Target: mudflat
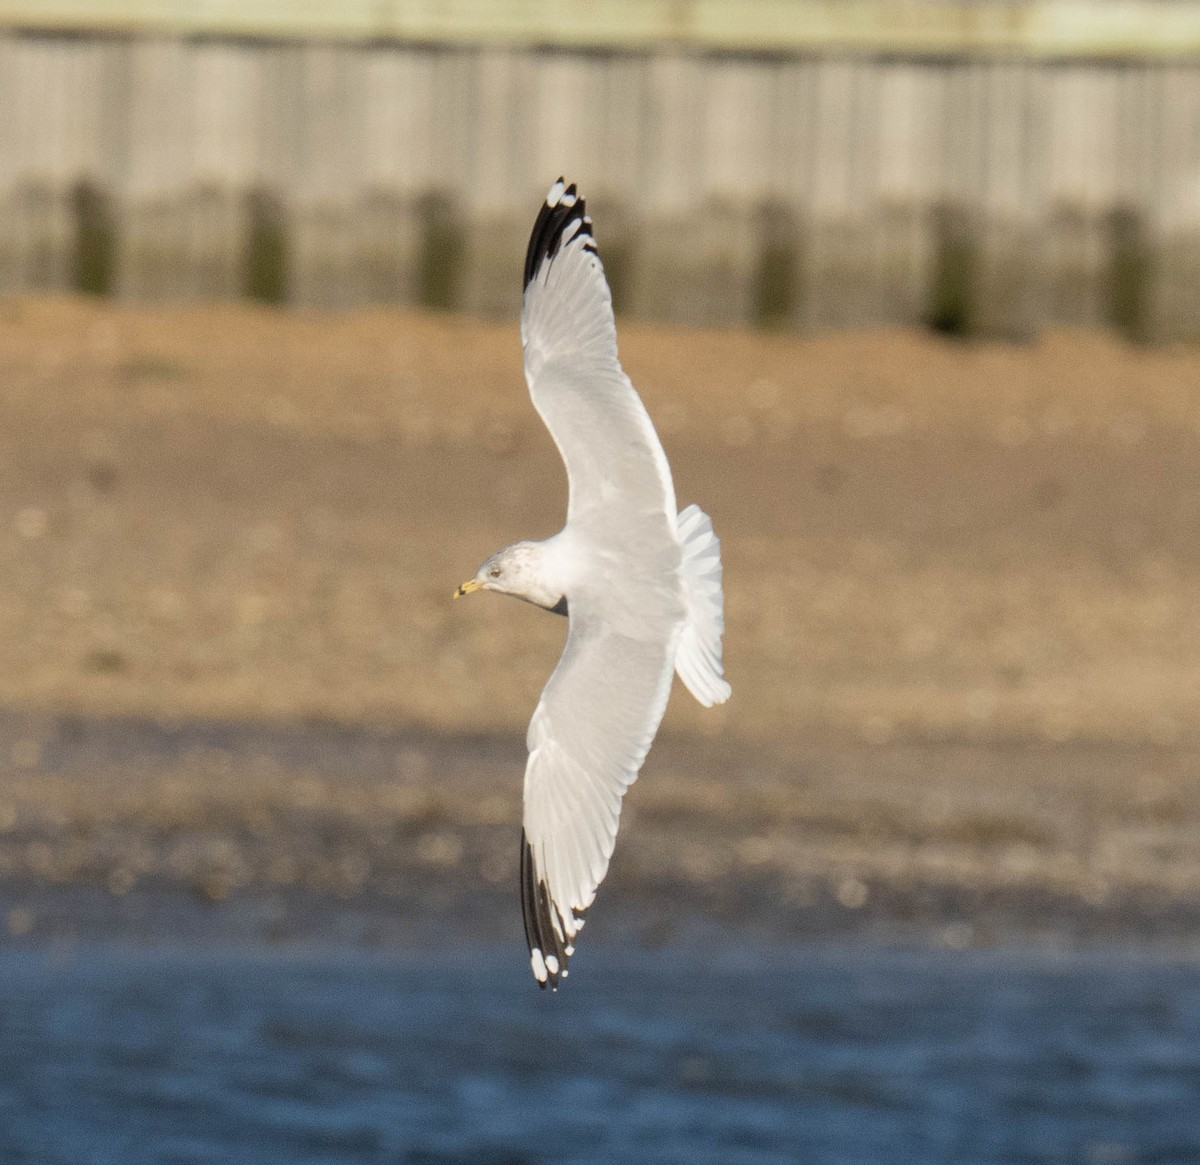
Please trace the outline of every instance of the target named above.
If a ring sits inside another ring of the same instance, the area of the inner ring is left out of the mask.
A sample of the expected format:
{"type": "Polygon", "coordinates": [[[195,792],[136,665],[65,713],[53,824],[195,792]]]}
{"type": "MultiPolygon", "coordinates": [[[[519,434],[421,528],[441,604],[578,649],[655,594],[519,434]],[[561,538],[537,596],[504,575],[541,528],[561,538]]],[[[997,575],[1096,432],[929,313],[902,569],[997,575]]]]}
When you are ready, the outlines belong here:
{"type": "MultiPolygon", "coordinates": [[[[79,299],[16,299],[0,304],[0,879],[11,934],[167,924],[147,903],[178,892],[205,917],[243,917],[288,934],[339,916],[393,938],[419,917],[512,922],[524,727],[561,647],[565,622],[493,595],[453,603],[451,592],[494,548],[556,531],[565,513],[565,474],[524,389],[516,324],[386,310],[314,315],[234,306],[143,308],[79,299]]],[[[728,706],[706,712],[678,686],[654,751],[633,791],[598,915],[619,897],[661,932],[681,911],[791,934],[861,926],[924,927],[959,945],[1010,935],[1200,938],[1200,349],[1136,349],[1103,334],[1053,333],[1030,345],[963,344],[905,331],[811,337],[670,329],[622,322],[621,356],[664,439],[681,506],[695,500],[713,516],[726,560],[728,706]]]]}

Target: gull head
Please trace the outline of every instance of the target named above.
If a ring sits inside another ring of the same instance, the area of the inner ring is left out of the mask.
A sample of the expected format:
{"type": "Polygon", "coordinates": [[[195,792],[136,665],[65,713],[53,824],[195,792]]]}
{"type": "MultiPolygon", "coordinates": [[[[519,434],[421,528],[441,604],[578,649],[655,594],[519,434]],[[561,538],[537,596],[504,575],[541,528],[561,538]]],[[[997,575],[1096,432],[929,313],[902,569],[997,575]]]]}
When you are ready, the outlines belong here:
{"type": "Polygon", "coordinates": [[[488,590],[510,595],[551,611],[565,611],[565,600],[562,586],[556,586],[550,577],[544,543],[519,542],[497,552],[485,560],[474,577],[462,583],[455,592],[455,599],[479,590],[488,590]]]}

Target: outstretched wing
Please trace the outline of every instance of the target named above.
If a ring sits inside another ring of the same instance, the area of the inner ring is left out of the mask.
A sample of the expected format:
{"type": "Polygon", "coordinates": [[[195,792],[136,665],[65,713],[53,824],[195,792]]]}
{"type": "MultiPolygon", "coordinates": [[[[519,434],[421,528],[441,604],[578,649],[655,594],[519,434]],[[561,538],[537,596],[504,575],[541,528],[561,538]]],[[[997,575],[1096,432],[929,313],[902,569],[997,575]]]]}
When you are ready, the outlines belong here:
{"type": "Polygon", "coordinates": [[[568,523],[588,512],[602,529],[617,537],[630,518],[657,517],[673,532],[676,518],[672,478],[661,444],[639,396],[619,364],[610,291],[596,249],[584,199],[560,178],[550,190],[532,231],[526,258],[522,325],[525,371],[532,399],[561,452],[569,478],[568,523]],[[613,488],[619,476],[621,489],[613,488]]]}
{"type": "Polygon", "coordinates": [[[597,600],[572,600],[570,629],[565,650],[544,691],[528,730],[529,757],[525,777],[521,869],[523,913],[533,972],[541,986],[555,986],[566,972],[577,932],[607,870],[614,846],[623,794],[636,777],[663,716],[669,694],[674,664],[676,629],[668,626],[662,635],[633,638],[616,631],[595,609],[597,600]]]}

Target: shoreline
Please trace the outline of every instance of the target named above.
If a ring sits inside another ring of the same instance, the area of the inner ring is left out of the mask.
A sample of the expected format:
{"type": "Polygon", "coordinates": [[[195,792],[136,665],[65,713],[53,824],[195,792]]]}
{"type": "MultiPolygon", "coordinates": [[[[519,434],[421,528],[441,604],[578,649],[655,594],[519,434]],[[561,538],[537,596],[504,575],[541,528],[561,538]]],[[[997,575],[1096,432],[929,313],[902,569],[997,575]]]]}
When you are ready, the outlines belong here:
{"type": "MultiPolygon", "coordinates": [[[[1141,790],[1129,786],[1130,769],[1148,764],[1144,748],[1076,744],[1028,748],[820,741],[801,754],[665,735],[627,798],[617,850],[592,915],[607,919],[587,932],[624,933],[653,946],[702,923],[731,934],[794,939],[880,934],[963,948],[1015,942],[1200,942],[1200,813],[1189,754],[1163,748],[1141,790]]],[[[0,903],[10,938],[220,933],[271,942],[300,938],[404,945],[404,934],[453,930],[481,937],[520,936],[517,866],[523,748],[511,735],[387,732],[335,723],[158,723],[148,719],[7,716],[0,716],[0,752],[40,734],[37,767],[8,777],[0,796],[0,903]]]]}
{"type": "MultiPolygon", "coordinates": [[[[0,319],[0,884],[26,938],[38,936],[37,894],[85,895],[112,929],[141,893],[198,902],[228,929],[240,901],[300,900],[286,928],[363,906],[371,926],[497,923],[519,936],[516,871],[525,726],[562,647],[563,621],[496,597],[454,605],[450,592],[496,547],[561,525],[565,488],[561,464],[522,386],[517,324],[398,311],[295,313],[236,306],[143,307],[80,299],[5,299],[0,319]]],[[[591,931],[668,936],[691,918],[714,918],[733,933],[849,933],[887,924],[983,944],[1005,934],[1192,936],[1200,931],[1200,449],[1200,348],[1137,349],[1100,334],[1058,332],[1026,346],[958,343],[902,331],[808,337],[677,330],[621,321],[622,358],[663,437],[681,505],[695,501],[714,517],[725,564],[729,704],[706,712],[677,690],[626,813],[591,931]]],[[[189,912],[147,905],[168,934],[189,912]]],[[[81,906],[64,904],[64,927],[79,930],[81,906]]]]}

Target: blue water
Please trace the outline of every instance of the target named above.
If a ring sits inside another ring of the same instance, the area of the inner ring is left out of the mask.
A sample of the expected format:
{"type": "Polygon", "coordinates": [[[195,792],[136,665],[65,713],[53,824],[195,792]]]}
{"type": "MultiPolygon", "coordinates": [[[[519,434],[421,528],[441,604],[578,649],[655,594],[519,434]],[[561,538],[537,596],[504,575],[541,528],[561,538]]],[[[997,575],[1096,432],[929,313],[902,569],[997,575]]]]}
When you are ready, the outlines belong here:
{"type": "Polygon", "coordinates": [[[1200,965],[1145,956],[924,953],[849,947],[815,953],[673,949],[648,954],[582,949],[565,989],[556,996],[536,992],[518,953],[506,947],[451,956],[210,952],[157,953],[79,947],[67,956],[0,951],[0,1163],[74,1165],[161,1163],[318,1163],[658,1162],[703,1163],[1028,1162],[1200,1162],[1200,965]]]}

